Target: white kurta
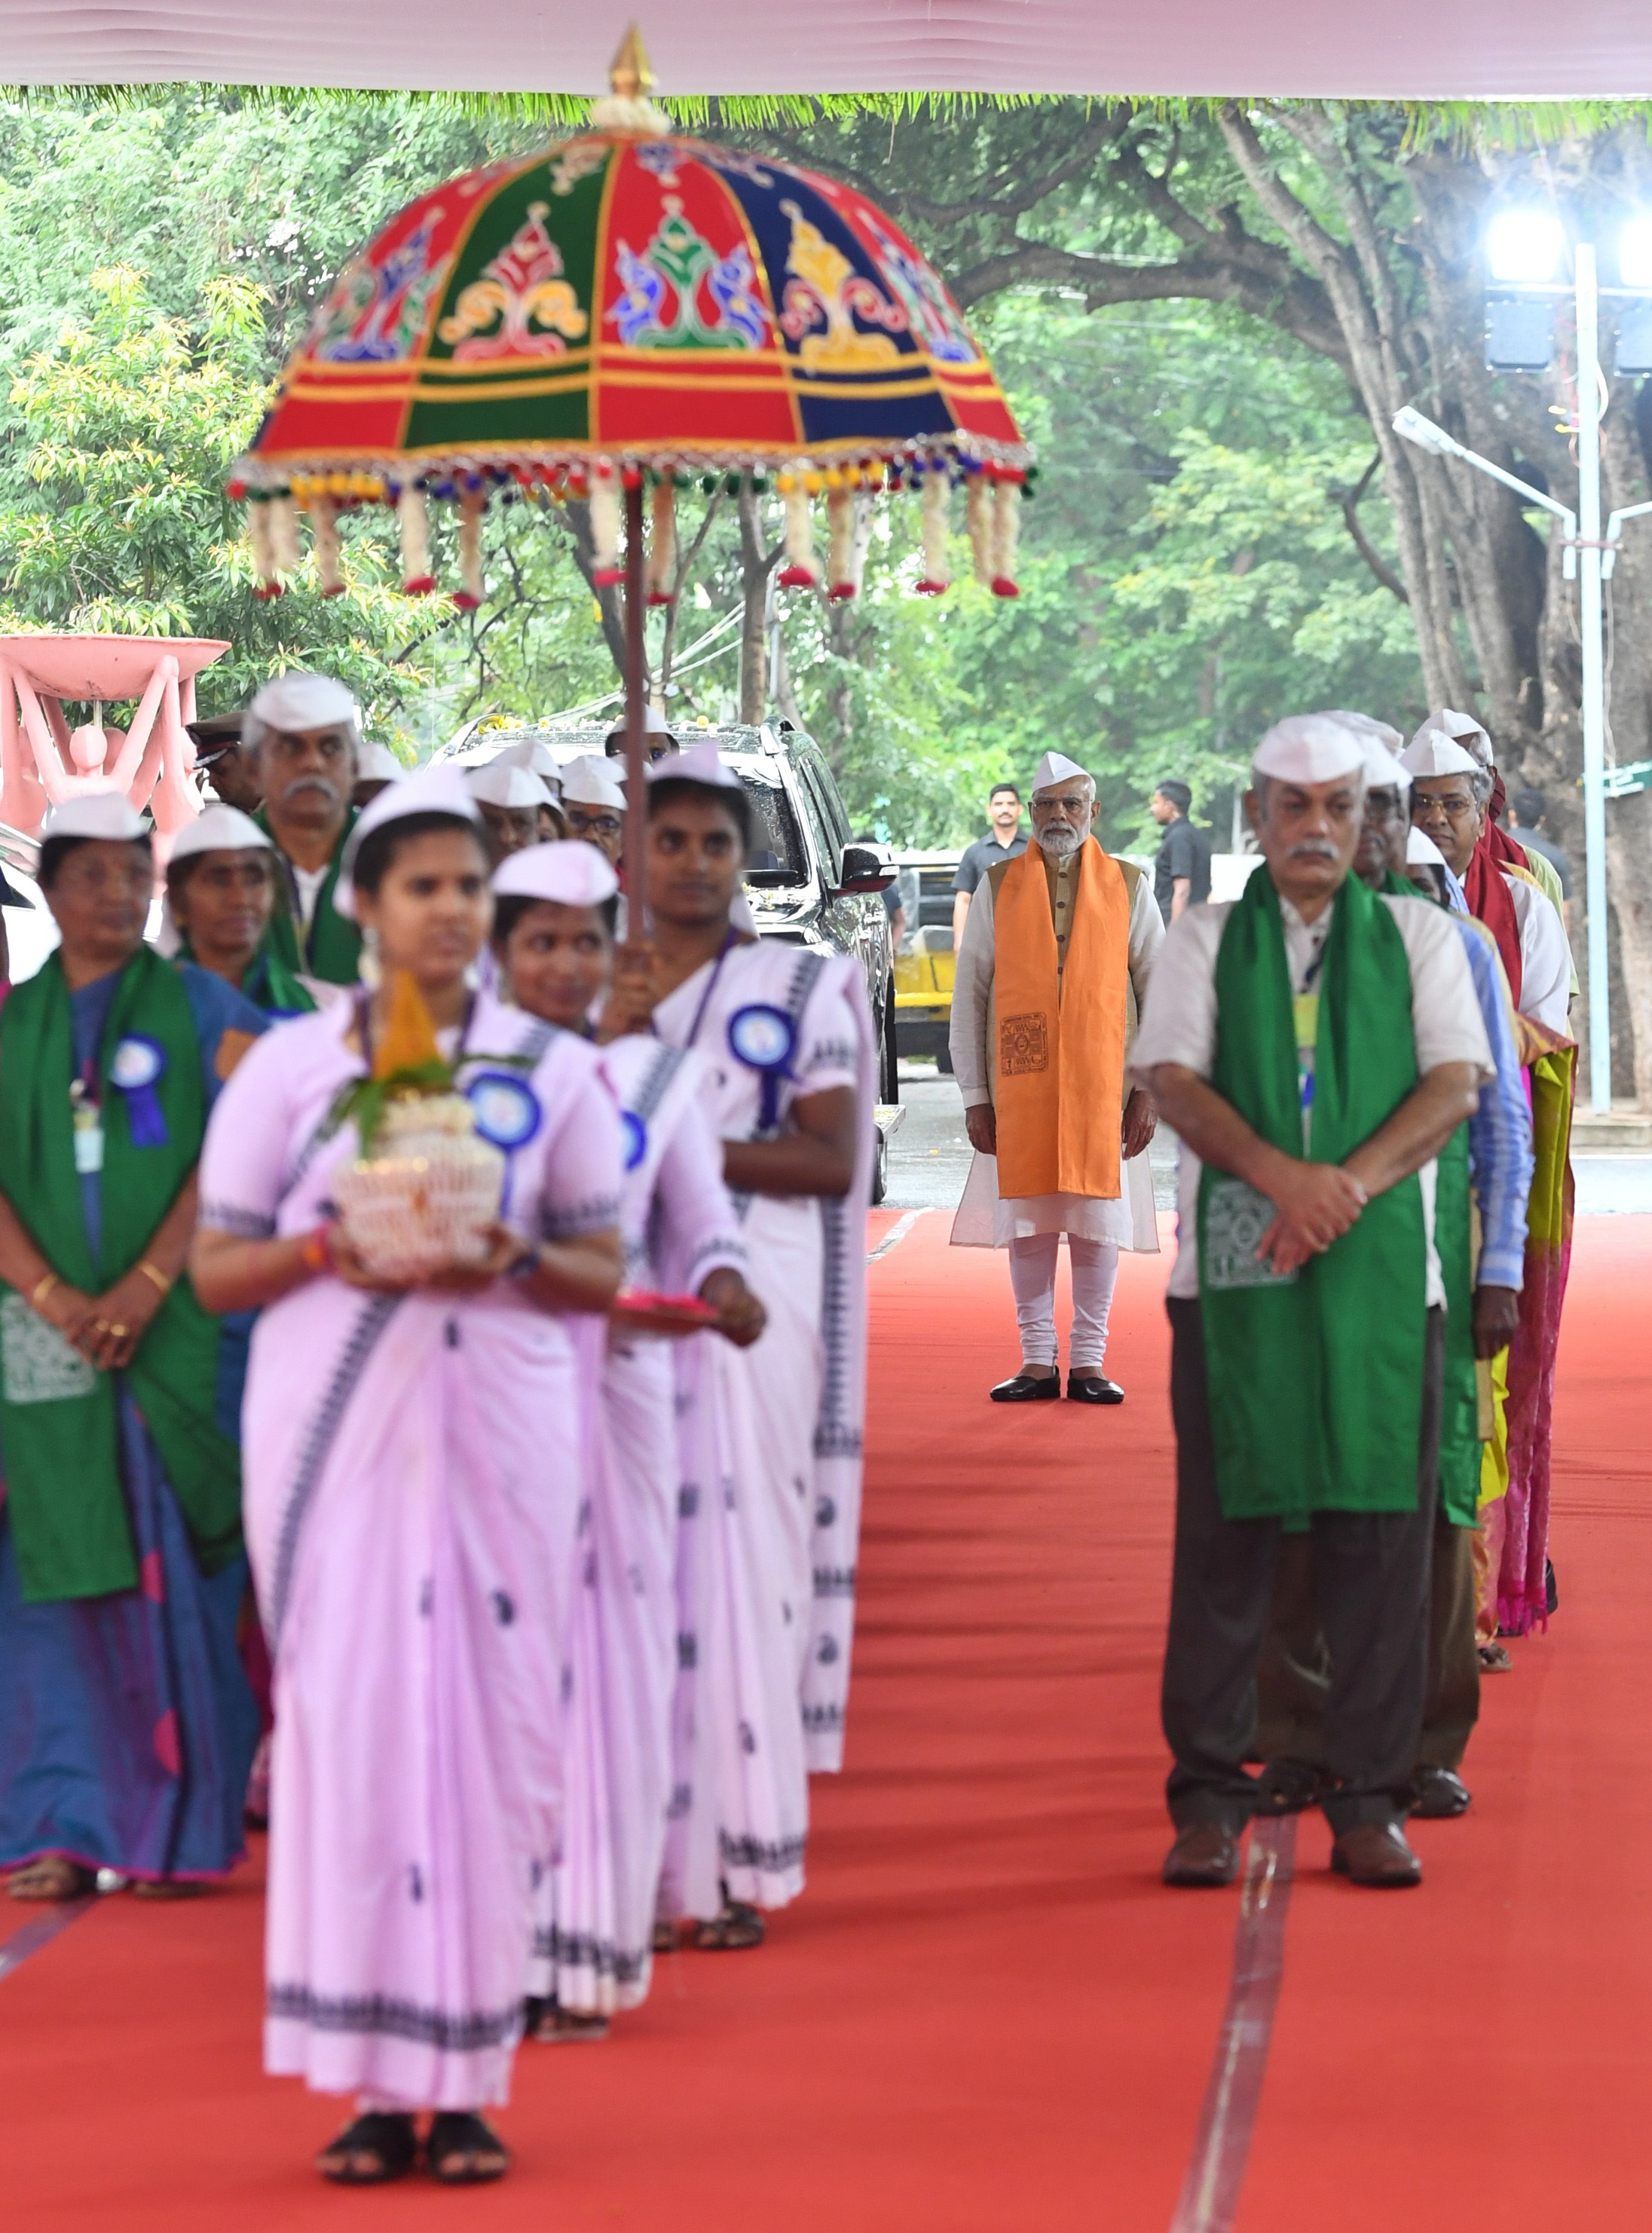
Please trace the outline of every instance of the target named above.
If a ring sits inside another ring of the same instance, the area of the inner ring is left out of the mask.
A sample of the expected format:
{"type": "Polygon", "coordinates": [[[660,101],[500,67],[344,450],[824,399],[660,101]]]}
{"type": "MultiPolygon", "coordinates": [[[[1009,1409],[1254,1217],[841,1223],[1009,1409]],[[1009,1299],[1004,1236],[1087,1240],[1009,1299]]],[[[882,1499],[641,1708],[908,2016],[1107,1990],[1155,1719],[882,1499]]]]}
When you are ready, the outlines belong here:
{"type": "Polygon", "coordinates": [[[852,1630],[864,1385],[864,1220],[872,1161],[874,1049],[858,966],[776,941],[734,946],[680,986],[655,1012],[660,1036],[705,1053],[712,1118],[723,1138],[751,1141],[784,1130],[793,1101],[842,1087],[855,1090],[861,1108],[855,1175],[847,1200],[737,1195],[751,1283],[769,1314],[764,1336],[746,1352],[702,1340],[681,1361],[686,1499],[701,1514],[685,1579],[684,1629],[696,1639],[697,1738],[707,1764],[673,1832],[673,1880],[704,1897],[708,1809],[714,1813],[719,1870],[736,1896],[777,1905],[800,1890],[807,1820],[806,1771],[840,1765],[852,1630]],[[766,1073],[743,1056],[741,1019],[757,1009],[787,1019],[793,1044],[784,1070],[766,1073]]]}
{"type": "MultiPolygon", "coordinates": [[[[472,1295],[365,1293],[322,1275],[262,1311],[253,1334],[243,1421],[247,1543],[274,1664],[275,1727],[266,1930],[265,2067],[387,2106],[473,2108],[504,2100],[520,2021],[534,1878],[554,1852],[561,1795],[563,1667],[576,1517],[583,1498],[576,1364],[569,1320],[531,1306],[509,1279],[472,1295]]],[[[354,1125],[327,1130],[339,1089],[362,1075],[346,1006],[283,1025],[251,1049],[217,1103],[201,1162],[202,1223],[249,1237],[307,1233],[325,1216],[334,1174],[358,1149],[354,1125]]],[[[620,1167],[613,1102],[589,1047],[481,996],[465,1043],[477,1068],[512,1058],[539,1107],[537,1130],[511,1154],[504,1215],[521,1232],[564,1240],[617,1224],[620,1167]]]]}
{"type": "MultiPolygon", "coordinates": [[[[680,1478],[671,1341],[650,1334],[610,1332],[606,1320],[584,1320],[580,1337],[582,1360],[601,1398],[588,1407],[589,1497],[581,1515],[573,1611],[563,1837],[557,1862],[541,1881],[529,1991],[572,2011],[607,2014],[639,2004],[649,1989],[652,1937],[673,1779],[672,1712],[679,1655],[675,1567],[680,1478]]],[[[703,1068],[697,1055],[634,1036],[602,1050],[600,1066],[619,1106],[627,1146],[621,1211],[628,1287],[692,1292],[718,1267],[745,1268],[745,1251],[722,1178],[720,1147],[702,1106],[703,1068]]]]}
{"type": "Polygon", "coordinates": [[[1528,877],[1503,870],[1512,900],[1520,936],[1522,984],[1519,1012],[1560,1037],[1568,1036],[1572,961],[1563,921],[1550,899],[1528,877]]]}
{"type": "MultiPolygon", "coordinates": [[[[1006,1199],[998,1195],[997,1157],[975,1154],[950,1236],[953,1245],[1005,1247],[1013,1240],[1059,1232],[1140,1252],[1155,1253],[1159,1246],[1149,1160],[1147,1153],[1123,1162],[1120,1197],[1108,1201],[1065,1193],[1006,1199]]],[[[994,921],[991,882],[983,878],[972,900],[955,968],[950,1043],[954,1071],[966,1109],[992,1103],[994,1071],[991,1015],[994,969],[994,921]]],[[[1127,1054],[1165,930],[1149,878],[1142,875],[1136,882],[1129,921],[1128,966],[1134,999],[1127,1054]]]]}

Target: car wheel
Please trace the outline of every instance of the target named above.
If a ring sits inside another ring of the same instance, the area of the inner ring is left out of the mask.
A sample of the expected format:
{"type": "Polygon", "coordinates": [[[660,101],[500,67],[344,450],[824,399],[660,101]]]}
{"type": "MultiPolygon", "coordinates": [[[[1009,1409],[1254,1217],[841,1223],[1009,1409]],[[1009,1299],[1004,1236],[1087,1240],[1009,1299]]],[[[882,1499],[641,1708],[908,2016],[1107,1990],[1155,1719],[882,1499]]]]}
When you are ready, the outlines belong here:
{"type": "Polygon", "coordinates": [[[938,1073],[949,1076],[954,1074],[949,1044],[942,1042],[937,1050],[936,1061],[938,1073]]]}

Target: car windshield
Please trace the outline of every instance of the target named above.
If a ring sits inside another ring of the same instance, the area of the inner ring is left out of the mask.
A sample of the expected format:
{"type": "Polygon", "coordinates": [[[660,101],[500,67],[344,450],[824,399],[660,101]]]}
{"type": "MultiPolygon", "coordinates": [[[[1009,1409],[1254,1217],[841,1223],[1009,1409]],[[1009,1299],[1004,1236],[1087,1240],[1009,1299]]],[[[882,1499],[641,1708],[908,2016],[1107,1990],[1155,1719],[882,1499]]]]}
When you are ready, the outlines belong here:
{"type": "Polygon", "coordinates": [[[800,886],[810,882],[807,851],[790,802],[780,786],[739,771],[751,812],[751,843],[745,878],[753,884],[771,886],[800,886]]]}

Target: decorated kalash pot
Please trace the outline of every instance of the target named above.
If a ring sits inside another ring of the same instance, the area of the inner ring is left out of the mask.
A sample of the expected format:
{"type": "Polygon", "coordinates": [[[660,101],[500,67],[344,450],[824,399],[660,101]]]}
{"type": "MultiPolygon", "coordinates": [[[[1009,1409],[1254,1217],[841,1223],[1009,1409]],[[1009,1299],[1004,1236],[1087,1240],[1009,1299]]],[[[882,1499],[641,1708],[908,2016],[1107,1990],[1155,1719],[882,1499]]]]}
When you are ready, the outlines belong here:
{"type": "Polygon", "coordinates": [[[361,1145],[358,1159],[341,1169],[334,1187],[343,1236],[370,1275],[393,1284],[414,1283],[449,1266],[480,1263],[489,1253],[490,1230],[500,1215],[507,1160],[499,1149],[478,1133],[476,1100],[455,1090],[453,1070],[439,1052],[429,1012],[412,976],[399,972],[393,984],[389,1024],[373,1055],[370,1075],[350,1087],[335,1113],[335,1124],[354,1119],[361,1145]]]}

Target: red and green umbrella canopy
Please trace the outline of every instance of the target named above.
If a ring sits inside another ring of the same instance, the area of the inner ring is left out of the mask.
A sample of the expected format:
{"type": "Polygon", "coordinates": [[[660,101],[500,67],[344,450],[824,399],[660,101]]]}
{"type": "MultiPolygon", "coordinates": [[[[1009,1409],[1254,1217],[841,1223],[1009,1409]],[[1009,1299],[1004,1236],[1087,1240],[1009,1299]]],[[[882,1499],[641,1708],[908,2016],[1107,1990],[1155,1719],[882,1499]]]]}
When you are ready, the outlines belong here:
{"type": "Polygon", "coordinates": [[[940,279],[904,233],[862,195],[822,175],[683,139],[594,134],[461,178],[411,204],[341,274],[290,367],[248,462],[248,477],[270,486],[295,472],[417,466],[440,476],[482,464],[566,466],[600,456],[656,465],[684,458],[731,466],[803,457],[879,462],[936,452],[1019,468],[1027,450],[992,372],[940,279]]]}
{"type": "Polygon", "coordinates": [[[335,585],[335,511],[365,500],[401,503],[411,580],[425,586],[422,498],[452,498],[472,523],[493,494],[527,487],[592,497],[602,544],[610,487],[707,471],[751,472],[790,498],[791,580],[813,579],[806,498],[823,490],[835,518],[855,491],[927,482],[940,533],[926,537],[930,586],[943,587],[944,490],[958,478],[968,484],[978,568],[1009,591],[1014,499],[1031,455],[991,368],[940,277],[897,225],[860,193],[819,173],[676,135],[604,129],[463,176],[408,205],[341,274],[294,359],[234,485],[251,500],[266,583],[296,558],[292,525],[257,514],[289,498],[311,511],[325,587],[335,585]],[[421,513],[407,539],[409,494],[421,513]]]}

